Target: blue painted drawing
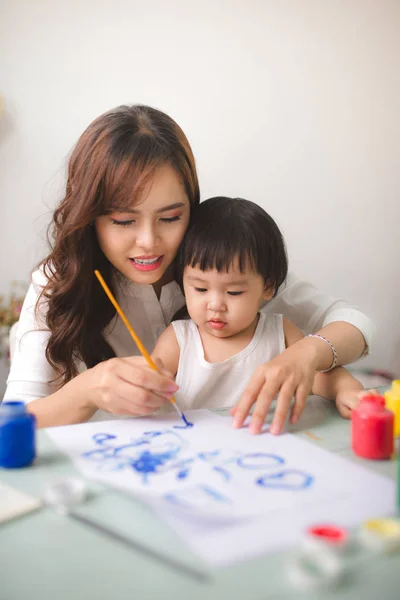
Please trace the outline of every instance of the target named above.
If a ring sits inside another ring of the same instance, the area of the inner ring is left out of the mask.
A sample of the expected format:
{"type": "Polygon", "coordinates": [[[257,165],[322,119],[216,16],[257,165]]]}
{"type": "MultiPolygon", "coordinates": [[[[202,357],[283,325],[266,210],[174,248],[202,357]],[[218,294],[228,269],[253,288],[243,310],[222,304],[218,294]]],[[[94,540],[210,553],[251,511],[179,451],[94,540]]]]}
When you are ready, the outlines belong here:
{"type": "Polygon", "coordinates": [[[97,461],[107,470],[120,470],[128,468],[141,475],[143,482],[147,482],[150,474],[160,473],[167,464],[177,457],[184,444],[184,440],[175,432],[171,430],[165,431],[154,431],[146,432],[137,439],[125,444],[118,445],[116,436],[105,433],[94,434],[93,439],[98,446],[93,450],[83,453],[83,457],[90,460],[97,461]]]}
{"type": "Polygon", "coordinates": [[[265,468],[270,468],[282,465],[285,462],[284,459],[276,455],[272,454],[257,452],[259,453],[248,453],[244,455],[237,459],[237,464],[241,467],[247,469],[255,469],[257,470],[265,468]]]}
{"type": "Polygon", "coordinates": [[[292,469],[287,469],[277,473],[271,474],[265,474],[256,480],[256,483],[260,486],[265,488],[276,489],[299,490],[309,488],[313,481],[313,477],[310,475],[301,471],[292,469]]]}
{"type": "Polygon", "coordinates": [[[195,484],[195,485],[165,494],[164,499],[176,505],[186,506],[188,505],[193,506],[203,506],[209,501],[221,504],[231,504],[231,499],[224,495],[214,488],[208,485],[202,484],[195,484]]]}
{"type": "Polygon", "coordinates": [[[83,458],[97,463],[99,471],[113,471],[130,470],[140,477],[141,483],[149,486],[154,478],[166,474],[172,474],[176,483],[176,487],[164,495],[165,499],[174,504],[197,506],[213,502],[225,506],[232,502],[228,492],[231,484],[237,481],[240,470],[248,472],[252,483],[259,489],[270,491],[276,490],[296,492],[310,488],[314,481],[314,476],[301,470],[289,468],[284,458],[276,454],[265,452],[246,452],[218,449],[200,452],[192,451],[189,444],[175,429],[181,426],[163,430],[147,431],[140,436],[121,444],[117,436],[106,432],[93,435],[94,448],[82,454],[83,458]],[[191,483],[191,476],[195,468],[202,465],[207,465],[209,476],[203,474],[208,479],[200,484],[191,483]]]}

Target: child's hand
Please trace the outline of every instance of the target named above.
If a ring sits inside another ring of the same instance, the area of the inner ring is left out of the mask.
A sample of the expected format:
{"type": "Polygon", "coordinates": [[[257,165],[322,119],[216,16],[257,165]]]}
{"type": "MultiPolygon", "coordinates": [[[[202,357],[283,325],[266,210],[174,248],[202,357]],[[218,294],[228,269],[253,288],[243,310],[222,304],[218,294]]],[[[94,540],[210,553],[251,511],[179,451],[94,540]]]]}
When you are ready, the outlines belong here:
{"type": "Polygon", "coordinates": [[[379,395],[376,389],[372,389],[370,390],[365,390],[361,391],[355,390],[349,390],[341,391],[337,394],[336,401],[336,405],[338,410],[342,417],[347,418],[351,418],[351,411],[358,407],[361,398],[366,395],[374,394],[379,395]]]}

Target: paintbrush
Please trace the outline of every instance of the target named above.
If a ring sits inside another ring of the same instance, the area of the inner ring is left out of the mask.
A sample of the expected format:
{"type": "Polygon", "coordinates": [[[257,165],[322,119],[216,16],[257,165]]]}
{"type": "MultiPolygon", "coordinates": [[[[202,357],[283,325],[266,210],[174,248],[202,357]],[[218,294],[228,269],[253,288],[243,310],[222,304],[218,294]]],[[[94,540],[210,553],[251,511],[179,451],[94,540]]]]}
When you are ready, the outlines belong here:
{"type": "MultiPolygon", "coordinates": [[[[106,294],[118,313],[142,355],[146,360],[149,366],[153,369],[159,372],[159,370],[153,361],[140,339],[135,332],[111,291],[98,270],[95,270],[94,272],[106,294]]],[[[173,406],[187,427],[191,426],[177,404],[175,399],[172,395],[169,399],[173,406]]]]}

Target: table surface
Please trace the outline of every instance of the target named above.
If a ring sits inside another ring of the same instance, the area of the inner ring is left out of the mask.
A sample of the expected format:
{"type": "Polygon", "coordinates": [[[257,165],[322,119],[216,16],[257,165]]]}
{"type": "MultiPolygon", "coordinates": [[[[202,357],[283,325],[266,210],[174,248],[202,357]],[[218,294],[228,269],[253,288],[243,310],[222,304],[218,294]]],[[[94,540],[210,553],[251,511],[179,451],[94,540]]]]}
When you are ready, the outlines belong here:
{"type": "MultiPolygon", "coordinates": [[[[137,599],[146,600],[213,599],[247,600],[308,598],[343,600],[392,600],[400,598],[400,554],[370,557],[352,569],[341,584],[331,590],[311,592],[301,592],[292,587],[287,578],[287,566],[291,552],[287,551],[270,554],[245,563],[217,570],[208,569],[210,579],[202,583],[185,574],[172,569],[75,520],[57,514],[47,507],[4,524],[0,527],[0,600],[24,600],[30,598],[45,600],[104,600],[137,599]]],[[[200,563],[167,525],[159,520],[142,504],[132,498],[97,484],[91,484],[91,497],[77,510],[82,516],[86,514],[131,538],[194,566],[200,563]]],[[[366,461],[355,456],[350,449],[350,422],[341,418],[332,402],[313,396],[309,400],[300,422],[286,429],[297,436],[375,471],[394,479],[396,475],[396,460],[380,461],[366,461]]],[[[38,457],[33,467],[20,470],[0,470],[0,480],[21,490],[39,496],[46,485],[64,476],[76,474],[75,469],[67,457],[61,454],[44,431],[38,433],[38,457]]]]}

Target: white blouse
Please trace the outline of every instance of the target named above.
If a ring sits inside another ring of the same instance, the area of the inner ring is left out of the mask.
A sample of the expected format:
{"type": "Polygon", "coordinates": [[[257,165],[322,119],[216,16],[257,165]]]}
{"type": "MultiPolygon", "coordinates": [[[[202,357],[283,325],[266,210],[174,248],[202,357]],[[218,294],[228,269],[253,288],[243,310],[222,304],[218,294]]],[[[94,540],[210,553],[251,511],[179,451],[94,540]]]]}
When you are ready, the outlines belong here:
{"type": "MultiPolygon", "coordinates": [[[[40,292],[46,281],[45,276],[40,269],[32,274],[32,283],[25,298],[18,325],[14,353],[4,399],[29,401],[50,395],[60,387],[51,381],[56,378],[56,374],[46,359],[45,351],[50,332],[44,323],[43,316],[35,316],[35,306],[40,292]]],[[[334,321],[344,321],[353,325],[361,331],[369,348],[374,334],[374,327],[370,319],[356,308],[349,305],[344,301],[322,293],[310,283],[298,280],[293,274],[289,274],[287,280],[280,288],[277,295],[263,307],[263,311],[282,314],[294,323],[306,333],[311,333],[334,321]]],[[[152,351],[159,336],[169,324],[177,310],[184,305],[184,298],[177,283],[173,282],[163,286],[159,300],[151,285],[139,285],[126,280],[116,290],[118,302],[148,351],[152,351]]],[[[120,318],[116,315],[103,333],[118,357],[138,355],[139,352],[120,318]]],[[[80,371],[85,370],[85,365],[81,364],[80,371]]]]}

